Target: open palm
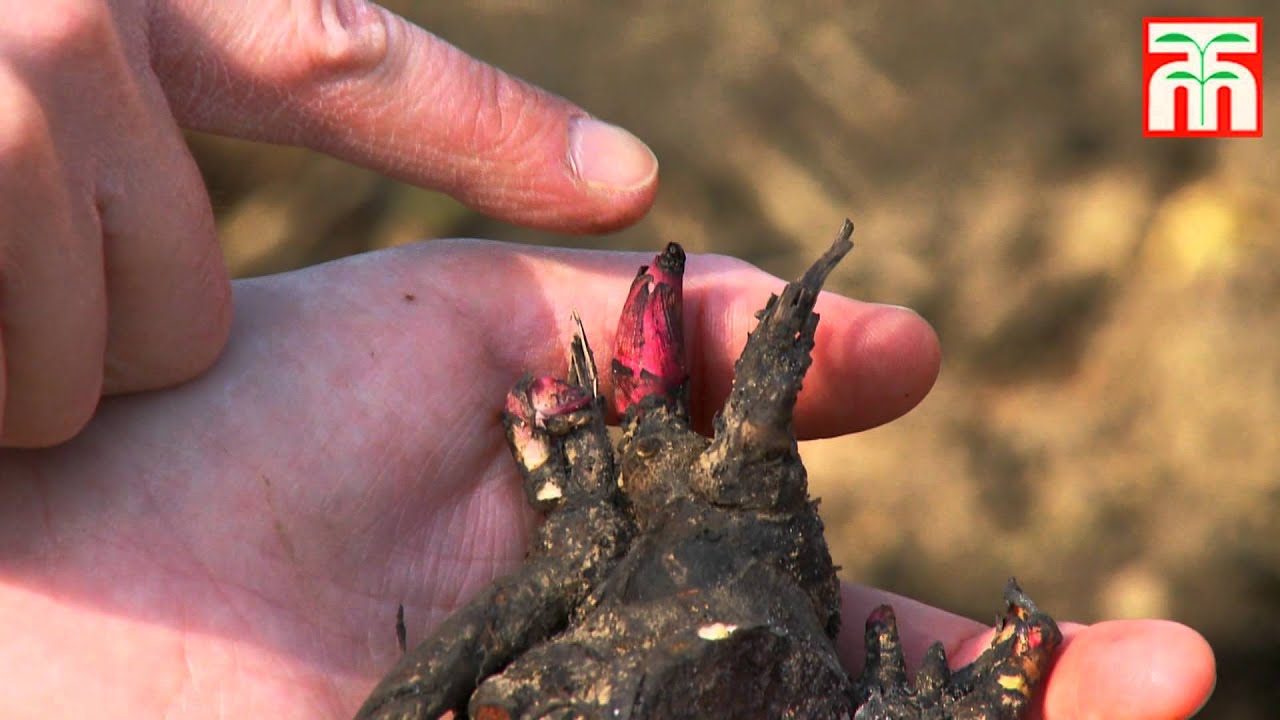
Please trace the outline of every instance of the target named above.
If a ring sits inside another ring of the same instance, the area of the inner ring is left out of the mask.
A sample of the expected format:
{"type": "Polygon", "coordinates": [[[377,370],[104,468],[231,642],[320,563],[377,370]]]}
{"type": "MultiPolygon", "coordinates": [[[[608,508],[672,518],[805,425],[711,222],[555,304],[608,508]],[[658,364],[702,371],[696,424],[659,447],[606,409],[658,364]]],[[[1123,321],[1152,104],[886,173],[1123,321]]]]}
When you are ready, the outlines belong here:
{"type": "MultiPolygon", "coordinates": [[[[488,582],[519,564],[534,517],[525,506],[497,417],[505,392],[524,370],[561,373],[571,310],[580,311],[603,367],[628,281],[645,256],[527,249],[488,242],[435,242],[237,284],[235,324],[227,353],[205,377],[173,390],[106,401],[89,429],[70,444],[47,451],[0,452],[0,693],[6,717],[347,718],[395,657],[394,610],[404,604],[411,643],[488,582]]],[[[815,362],[796,413],[803,436],[835,435],[881,424],[911,409],[931,387],[939,364],[936,340],[925,323],[909,311],[823,297],[815,362]]],[[[1197,634],[1171,623],[1133,622],[1066,628],[1073,637],[1049,684],[1045,718],[1186,716],[1213,684],[1213,657],[1197,634]]],[[[696,406],[708,416],[728,391],[732,362],[763,298],[783,284],[734,260],[692,257],[685,286],[696,406]]],[[[981,647],[978,624],[899,599],[900,619],[915,658],[931,638],[942,638],[960,659],[981,647]]],[[[868,589],[846,588],[846,657],[857,658],[858,617],[884,596],[868,589]]]]}

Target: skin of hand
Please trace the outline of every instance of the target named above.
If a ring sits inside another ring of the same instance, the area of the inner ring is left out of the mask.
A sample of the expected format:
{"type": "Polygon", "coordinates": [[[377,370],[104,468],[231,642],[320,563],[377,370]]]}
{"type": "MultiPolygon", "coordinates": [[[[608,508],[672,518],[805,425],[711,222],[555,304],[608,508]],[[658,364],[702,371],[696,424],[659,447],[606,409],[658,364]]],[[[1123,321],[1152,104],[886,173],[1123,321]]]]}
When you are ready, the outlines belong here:
{"type": "MultiPolygon", "coordinates": [[[[404,603],[412,643],[494,578],[518,566],[535,519],[525,504],[498,418],[505,392],[525,370],[563,374],[571,311],[580,310],[602,367],[608,367],[613,328],[635,268],[650,255],[533,249],[474,241],[439,241],[346,259],[284,275],[237,282],[229,348],[206,375],[173,389],[108,399],[83,434],[56,449],[0,451],[0,704],[11,717],[347,718],[398,655],[394,631],[397,604],[404,603]]],[[[918,403],[935,380],[940,360],[936,335],[911,311],[823,295],[814,364],[797,408],[798,431],[808,437],[837,435],[885,423],[918,403]]],[[[1064,626],[1070,639],[1047,683],[1040,718],[1058,720],[1188,717],[1207,698],[1214,681],[1214,655],[1195,631],[1164,621],[1125,621],[1064,626]]],[[[730,258],[692,256],[684,293],[696,404],[704,427],[727,393],[733,362],[764,298],[783,283],[730,258]]],[[[954,663],[970,660],[989,638],[989,628],[913,601],[847,584],[842,654],[854,669],[860,663],[861,619],[878,602],[893,601],[913,668],[930,640],[942,639],[954,663]]]]}
{"type": "Polygon", "coordinates": [[[657,189],[657,162],[645,145],[619,128],[594,120],[568,102],[501,73],[372,3],[353,0],[0,0],[0,257],[0,447],[44,447],[68,440],[88,422],[102,395],[162,388],[192,378],[210,366],[224,346],[231,322],[231,299],[208,198],[180,127],[254,140],[305,146],[453,196],[477,210],[515,223],[569,232],[603,231],[631,223],[647,210],[657,189]]]}

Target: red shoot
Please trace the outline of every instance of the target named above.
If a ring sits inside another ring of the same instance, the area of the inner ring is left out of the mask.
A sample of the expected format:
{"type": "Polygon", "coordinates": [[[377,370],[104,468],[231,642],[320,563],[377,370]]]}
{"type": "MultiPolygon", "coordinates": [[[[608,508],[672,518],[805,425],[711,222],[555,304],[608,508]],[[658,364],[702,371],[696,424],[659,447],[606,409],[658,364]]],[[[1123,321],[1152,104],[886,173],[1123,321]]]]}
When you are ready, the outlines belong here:
{"type": "Polygon", "coordinates": [[[677,244],[671,242],[650,266],[642,266],[632,284],[618,324],[612,369],[615,408],[619,416],[648,396],[656,396],[664,403],[682,413],[687,411],[687,387],[688,373],[685,356],[682,316],[682,281],[686,255],[677,244]]]}

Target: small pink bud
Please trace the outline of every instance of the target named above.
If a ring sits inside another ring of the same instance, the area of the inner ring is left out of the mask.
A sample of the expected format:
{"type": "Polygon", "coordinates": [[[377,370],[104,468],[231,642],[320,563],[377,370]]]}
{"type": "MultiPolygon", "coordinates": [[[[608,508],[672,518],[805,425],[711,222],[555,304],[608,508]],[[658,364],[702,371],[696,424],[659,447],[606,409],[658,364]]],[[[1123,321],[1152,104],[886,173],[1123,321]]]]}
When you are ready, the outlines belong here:
{"type": "Polygon", "coordinates": [[[615,408],[620,415],[647,396],[656,395],[669,405],[684,410],[688,375],[685,358],[682,324],[682,281],[686,256],[678,244],[670,243],[651,265],[641,267],[632,284],[618,325],[612,369],[615,408]]]}
{"type": "Polygon", "coordinates": [[[552,377],[526,377],[507,394],[504,410],[508,440],[515,453],[517,461],[526,472],[534,472],[548,460],[552,452],[552,436],[565,434],[591,419],[590,413],[579,412],[592,406],[593,397],[586,389],[552,377]]]}
{"type": "Polygon", "coordinates": [[[544,376],[535,378],[526,377],[508,393],[505,406],[505,413],[513,422],[553,434],[562,434],[588,420],[587,414],[579,412],[591,406],[594,399],[588,390],[557,378],[544,376]]]}
{"type": "Polygon", "coordinates": [[[893,608],[888,605],[880,605],[871,612],[868,617],[866,623],[869,626],[896,626],[896,617],[893,608]]]}
{"type": "Polygon", "coordinates": [[[573,413],[590,405],[592,398],[589,392],[583,388],[573,385],[554,377],[542,376],[533,379],[528,388],[529,403],[534,412],[534,423],[541,428],[546,428],[548,421],[573,413]]]}
{"type": "Polygon", "coordinates": [[[1025,646],[1025,650],[1032,650],[1037,649],[1044,645],[1046,640],[1042,629],[1034,626],[1030,626],[1026,629],[1025,638],[1022,644],[1025,646]]]}
{"type": "Polygon", "coordinates": [[[509,442],[514,452],[516,461],[527,474],[533,472],[545,464],[551,454],[551,444],[547,435],[537,430],[534,424],[534,410],[530,405],[525,383],[523,382],[508,393],[505,405],[505,425],[509,442]]]}

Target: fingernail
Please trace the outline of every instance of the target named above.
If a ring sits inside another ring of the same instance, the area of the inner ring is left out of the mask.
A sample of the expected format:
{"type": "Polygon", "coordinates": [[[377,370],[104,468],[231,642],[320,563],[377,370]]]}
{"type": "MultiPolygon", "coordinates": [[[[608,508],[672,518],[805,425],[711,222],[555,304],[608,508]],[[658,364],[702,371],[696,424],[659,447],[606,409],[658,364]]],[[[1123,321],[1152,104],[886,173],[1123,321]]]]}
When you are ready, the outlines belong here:
{"type": "Polygon", "coordinates": [[[651,183],[658,170],[658,163],[655,155],[643,142],[622,128],[587,117],[571,119],[569,129],[569,142],[570,162],[576,175],[588,185],[601,189],[616,191],[636,190],[651,183]]]}
{"type": "Polygon", "coordinates": [[[919,311],[911,307],[901,305],[886,303],[874,303],[878,305],[896,310],[904,311],[918,316],[920,315],[919,311]]]}

